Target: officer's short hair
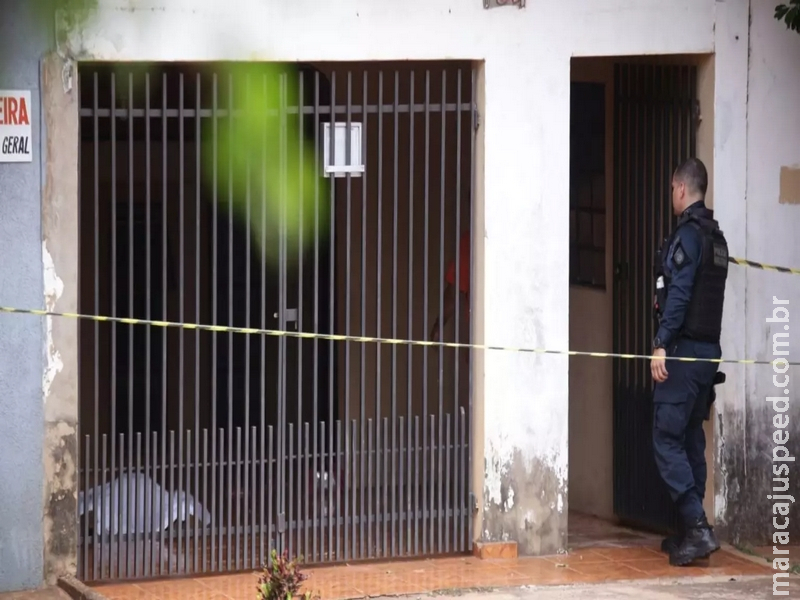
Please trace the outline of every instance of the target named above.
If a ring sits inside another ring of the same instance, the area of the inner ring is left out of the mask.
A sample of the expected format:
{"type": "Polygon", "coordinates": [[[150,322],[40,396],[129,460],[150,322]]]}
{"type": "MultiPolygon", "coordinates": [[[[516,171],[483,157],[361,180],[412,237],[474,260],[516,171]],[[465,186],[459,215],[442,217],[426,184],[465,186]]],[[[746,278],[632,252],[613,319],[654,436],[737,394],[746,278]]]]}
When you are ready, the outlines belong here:
{"type": "Polygon", "coordinates": [[[696,158],[690,158],[682,163],[675,171],[674,176],[675,179],[684,183],[689,188],[705,197],[708,185],[708,176],[706,168],[702,161],[696,158]]]}

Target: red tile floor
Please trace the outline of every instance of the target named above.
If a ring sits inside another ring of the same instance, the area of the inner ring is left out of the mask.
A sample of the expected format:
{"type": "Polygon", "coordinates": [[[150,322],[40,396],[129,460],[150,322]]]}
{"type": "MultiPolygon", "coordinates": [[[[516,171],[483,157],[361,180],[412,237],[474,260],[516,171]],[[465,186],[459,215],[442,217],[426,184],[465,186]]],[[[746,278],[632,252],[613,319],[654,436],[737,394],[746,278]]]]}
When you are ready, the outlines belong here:
{"type": "MultiPolygon", "coordinates": [[[[530,558],[480,560],[472,556],[375,564],[358,564],[309,569],[308,590],[320,595],[323,600],[343,600],[373,596],[389,596],[423,593],[463,588],[508,587],[646,579],[660,577],[769,575],[773,571],[764,563],[757,563],[743,556],[722,550],[695,566],[680,568],[670,567],[666,556],[659,552],[660,540],[658,536],[630,530],[589,517],[570,513],[570,549],[569,554],[530,558]]],[[[253,600],[256,596],[257,573],[189,579],[140,582],[133,584],[96,586],[96,590],[111,600],[253,600]]]]}

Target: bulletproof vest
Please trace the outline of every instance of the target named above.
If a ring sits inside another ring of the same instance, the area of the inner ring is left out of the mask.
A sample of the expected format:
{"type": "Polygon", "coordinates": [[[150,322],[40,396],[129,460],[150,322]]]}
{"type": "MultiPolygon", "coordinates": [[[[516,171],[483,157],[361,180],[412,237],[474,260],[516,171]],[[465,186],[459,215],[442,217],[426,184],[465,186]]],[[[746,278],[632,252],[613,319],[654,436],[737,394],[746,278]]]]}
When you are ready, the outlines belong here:
{"type": "Polygon", "coordinates": [[[727,242],[716,221],[705,214],[699,214],[693,210],[688,212],[673,234],[665,243],[659,252],[656,277],[663,277],[663,286],[659,287],[658,279],[656,285],[656,311],[659,318],[664,309],[669,290],[672,274],[663,269],[663,252],[667,252],[678,230],[682,227],[693,227],[700,233],[702,248],[702,258],[696,272],[694,286],[680,335],[690,339],[718,343],[720,338],[725,288],[729,263],[727,242]]]}

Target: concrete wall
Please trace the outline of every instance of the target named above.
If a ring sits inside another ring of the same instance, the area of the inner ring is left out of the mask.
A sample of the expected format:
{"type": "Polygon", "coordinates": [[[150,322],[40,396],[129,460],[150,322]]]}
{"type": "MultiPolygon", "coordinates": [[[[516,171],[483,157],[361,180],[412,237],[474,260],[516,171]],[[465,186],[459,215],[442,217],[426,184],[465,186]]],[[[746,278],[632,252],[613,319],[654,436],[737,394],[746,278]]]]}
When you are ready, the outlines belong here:
{"type": "MultiPolygon", "coordinates": [[[[35,587],[42,579],[43,536],[42,521],[43,481],[42,456],[43,424],[42,384],[43,362],[42,346],[43,320],[36,317],[0,314],[0,438],[4,442],[0,454],[0,592],[35,587]]],[[[40,107],[40,61],[49,44],[50,34],[44,22],[33,25],[27,0],[13,0],[3,4],[3,16],[0,20],[0,89],[30,90],[32,104],[29,108],[33,134],[32,163],[0,164],[0,239],[3,245],[3,258],[0,262],[0,305],[24,308],[43,308],[41,211],[43,144],[44,132],[40,107]]]]}
{"type": "MultiPolygon", "coordinates": [[[[795,74],[800,55],[800,37],[772,18],[772,5],[752,2],[749,40],[746,27],[747,12],[740,7],[718,26],[716,33],[724,39],[720,53],[728,46],[737,46],[736,53],[717,61],[718,85],[725,81],[728,86],[746,82],[746,90],[727,98],[717,97],[718,127],[715,133],[718,170],[725,170],[716,180],[717,209],[731,245],[731,253],[767,263],[797,267],[800,260],[800,241],[796,233],[800,225],[800,206],[790,200],[800,193],[796,177],[792,180],[791,171],[800,165],[800,110],[800,83],[795,74]],[[744,41],[750,53],[740,47],[744,41]],[[747,126],[741,122],[746,114],[747,126]]],[[[720,406],[718,449],[721,463],[717,479],[717,513],[736,542],[773,545],[772,502],[766,498],[770,493],[798,494],[797,462],[783,463],[789,466],[790,489],[785,492],[772,492],[774,474],[772,456],[775,445],[773,417],[776,413],[765,398],[779,396],[789,400],[788,448],[795,458],[800,451],[797,435],[800,418],[800,395],[794,382],[800,372],[796,366],[788,368],[788,394],[774,384],[772,365],[751,366],[726,366],[729,377],[720,406]]],[[[792,321],[800,301],[800,289],[795,277],[767,271],[734,268],[728,289],[727,346],[723,353],[769,361],[779,357],[773,355],[774,334],[788,332],[790,337],[777,340],[790,343],[788,360],[798,361],[797,340],[792,321]],[[784,330],[784,323],[766,323],[773,310],[773,297],[789,301],[789,327],[784,330]]],[[[795,541],[800,532],[797,519],[790,518],[789,532],[795,541]]]]}

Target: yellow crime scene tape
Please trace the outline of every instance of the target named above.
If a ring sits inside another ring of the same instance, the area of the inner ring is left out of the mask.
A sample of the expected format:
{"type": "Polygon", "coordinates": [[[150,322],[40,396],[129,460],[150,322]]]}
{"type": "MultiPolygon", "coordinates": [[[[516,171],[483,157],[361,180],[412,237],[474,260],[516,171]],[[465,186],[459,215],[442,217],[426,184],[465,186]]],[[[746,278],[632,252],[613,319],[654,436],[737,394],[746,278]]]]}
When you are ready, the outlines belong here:
{"type": "Polygon", "coordinates": [[[779,266],[771,265],[733,257],[729,257],[729,262],[742,266],[747,266],[759,269],[779,272],[784,273],[788,273],[796,275],[800,275],[800,269],[779,266]]]}
{"type": "MultiPolygon", "coordinates": [[[[652,355],[517,347],[467,343],[420,340],[307,332],[294,331],[166,321],[60,312],[37,309],[25,309],[0,306],[0,313],[11,313],[50,317],[56,317],[131,325],[147,325],[164,328],[171,328],[222,333],[233,333],[334,341],[419,346],[456,348],[524,353],[546,354],[576,356],[586,356],[598,358],[639,359],[651,360],[656,357],[652,355]]],[[[770,365],[775,361],[750,359],[717,359],[667,356],[666,359],[684,362],[706,362],[732,364],[755,364],[770,365]]],[[[785,273],[800,275],[800,269],[776,266],[733,257],[729,257],[729,262],[739,265],[785,273]]],[[[787,362],[793,366],[800,365],[800,362],[787,362]]]]}
{"type": "MultiPolygon", "coordinates": [[[[648,355],[616,353],[517,347],[451,342],[445,342],[334,334],[240,327],[164,321],[58,312],[35,309],[21,309],[9,307],[0,307],[0,313],[12,313],[87,320],[98,322],[132,325],[148,325],[156,327],[225,333],[232,333],[333,341],[456,348],[512,352],[577,356],[587,356],[599,358],[644,359],[650,360],[655,357],[648,355]]],[[[749,359],[713,359],[667,356],[666,360],[675,360],[683,362],[707,362],[737,364],[772,364],[773,361],[749,359]]],[[[788,365],[800,365],[800,362],[789,362],[788,365]]]]}

